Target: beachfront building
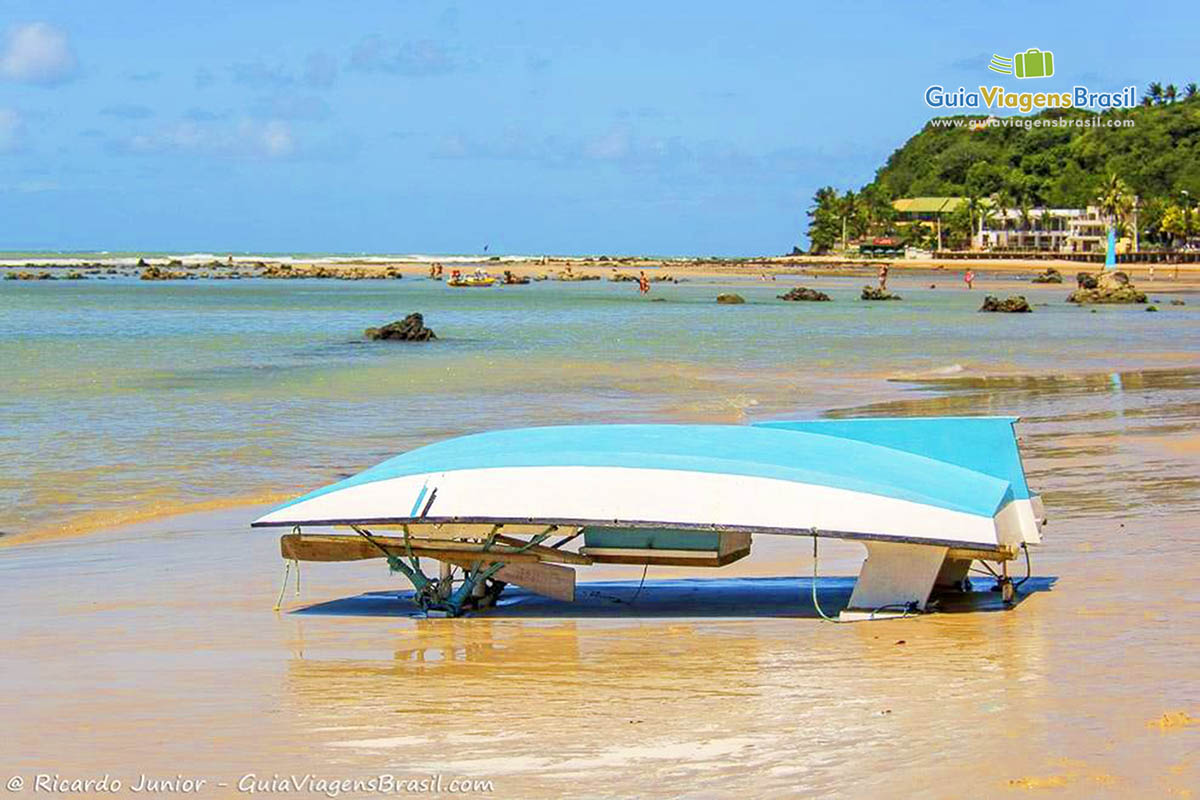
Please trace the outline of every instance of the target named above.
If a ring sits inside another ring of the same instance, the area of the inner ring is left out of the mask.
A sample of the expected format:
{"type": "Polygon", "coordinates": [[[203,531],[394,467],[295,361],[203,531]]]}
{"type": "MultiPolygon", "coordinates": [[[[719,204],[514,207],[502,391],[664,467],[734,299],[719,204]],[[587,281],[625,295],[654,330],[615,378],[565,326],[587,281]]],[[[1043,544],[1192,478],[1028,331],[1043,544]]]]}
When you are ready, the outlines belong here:
{"type": "Polygon", "coordinates": [[[993,249],[1052,252],[1071,252],[1071,238],[1075,220],[1079,218],[1079,211],[1074,209],[1034,208],[998,209],[985,216],[976,244],[983,249],[993,249]]]}
{"type": "MultiPolygon", "coordinates": [[[[996,208],[990,199],[984,198],[979,202],[983,210],[982,220],[977,213],[970,244],[974,250],[1006,250],[1028,252],[1085,253],[1104,251],[1107,245],[1108,222],[1095,205],[1084,209],[1062,208],[996,208]]],[[[945,218],[968,202],[965,197],[914,197],[898,199],[893,204],[899,225],[923,224],[936,234],[939,250],[942,242],[941,227],[945,218]]]]}
{"type": "Polygon", "coordinates": [[[1099,208],[1095,206],[1089,206],[1084,213],[1070,220],[1070,232],[1068,238],[1068,248],[1063,252],[1078,252],[1082,253],[1103,251],[1107,249],[1107,242],[1109,223],[1102,215],[1099,208]]]}
{"type": "Polygon", "coordinates": [[[937,249],[941,249],[942,237],[942,227],[944,218],[956,211],[966,202],[966,198],[960,197],[930,197],[899,198],[891,203],[896,213],[897,224],[901,226],[921,225],[929,229],[934,234],[937,245],[937,249]]]}

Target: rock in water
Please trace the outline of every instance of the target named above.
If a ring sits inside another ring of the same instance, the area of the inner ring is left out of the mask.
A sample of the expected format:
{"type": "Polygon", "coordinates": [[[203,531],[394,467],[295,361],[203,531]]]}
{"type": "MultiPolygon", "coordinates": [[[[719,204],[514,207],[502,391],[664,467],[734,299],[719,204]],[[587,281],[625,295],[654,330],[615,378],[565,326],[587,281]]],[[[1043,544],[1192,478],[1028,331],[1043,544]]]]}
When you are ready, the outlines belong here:
{"type": "Polygon", "coordinates": [[[717,299],[717,303],[722,304],[742,304],[746,302],[743,297],[735,293],[723,293],[718,295],[717,299]]]}
{"type": "Polygon", "coordinates": [[[1103,273],[1098,277],[1085,273],[1079,273],[1078,280],[1080,287],[1067,298],[1067,302],[1080,304],[1099,303],[1103,304],[1122,303],[1147,303],[1147,296],[1132,284],[1127,274],[1121,271],[1103,273]]]}
{"type": "Polygon", "coordinates": [[[820,291],[814,290],[804,287],[796,287],[783,294],[777,296],[779,299],[787,301],[830,301],[831,298],[826,294],[820,291]]]}
{"type": "Polygon", "coordinates": [[[1098,283],[1096,276],[1086,272],[1078,272],[1076,277],[1078,289],[1097,289],[1098,283]]]}
{"type": "Polygon", "coordinates": [[[366,339],[373,340],[427,341],[438,338],[432,330],[424,326],[423,317],[420,313],[411,313],[401,321],[396,321],[379,328],[368,328],[365,332],[366,339]]]}
{"type": "Polygon", "coordinates": [[[1043,272],[1035,276],[1032,280],[1033,283],[1044,284],[1061,284],[1063,281],[1062,275],[1057,269],[1050,267],[1043,272]]]}
{"type": "Polygon", "coordinates": [[[1032,311],[1025,297],[1021,296],[1011,296],[1002,301],[988,294],[979,310],[981,312],[1022,313],[1028,313],[1032,311]]]}
{"type": "Polygon", "coordinates": [[[864,286],[861,295],[861,300],[873,301],[894,300],[901,300],[900,296],[892,293],[885,289],[871,286],[864,286]]]}

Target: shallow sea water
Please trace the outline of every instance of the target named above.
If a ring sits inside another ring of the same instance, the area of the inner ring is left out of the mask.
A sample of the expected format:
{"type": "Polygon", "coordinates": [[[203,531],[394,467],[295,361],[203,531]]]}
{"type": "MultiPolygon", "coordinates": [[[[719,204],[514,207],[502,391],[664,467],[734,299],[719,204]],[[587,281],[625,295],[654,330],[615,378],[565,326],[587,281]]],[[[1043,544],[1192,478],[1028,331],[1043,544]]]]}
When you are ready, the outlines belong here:
{"type": "MultiPolygon", "coordinates": [[[[272,613],[281,568],[275,534],[246,528],[261,506],[188,514],[57,541],[15,538],[0,551],[0,670],[5,682],[0,763],[13,774],[200,776],[210,782],[204,796],[234,797],[243,775],[470,777],[494,780],[496,796],[678,797],[751,796],[878,797],[1190,797],[1200,783],[1200,589],[1192,568],[1200,558],[1200,371],[1194,315],[1062,308],[1051,293],[1029,318],[975,315],[978,296],[899,286],[905,304],[860,308],[850,282],[835,285],[835,304],[769,306],[773,286],[741,285],[746,307],[715,307],[713,284],[660,287],[670,303],[640,305],[613,286],[537,286],[527,295],[460,296],[416,281],[402,285],[287,286],[221,287],[208,297],[228,331],[192,307],[211,286],[115,287],[109,310],[47,292],[17,301],[6,287],[3,347],[28,367],[3,407],[4,491],[6,531],[39,518],[141,502],[140,485],[174,503],[193,496],[313,485],[439,435],[511,424],[583,419],[750,419],[790,415],[1016,414],[1030,484],[1043,492],[1051,520],[1020,604],[1002,611],[979,578],[978,607],[896,621],[834,626],[817,618],[810,599],[811,545],[806,539],[757,537],[752,557],[715,573],[653,567],[636,602],[639,568],[610,567],[581,572],[581,606],[536,606],[515,592],[488,614],[457,620],[416,618],[380,562],[305,566],[302,593],[272,613]],[[419,309],[446,340],[430,348],[353,344],[357,329],[419,309]],[[67,329],[101,325],[109,313],[144,326],[143,336],[74,338],[67,329]],[[722,578],[723,584],[676,583],[683,578],[722,578]]],[[[822,543],[818,592],[827,611],[843,605],[863,551],[852,543],[822,543]]]]}

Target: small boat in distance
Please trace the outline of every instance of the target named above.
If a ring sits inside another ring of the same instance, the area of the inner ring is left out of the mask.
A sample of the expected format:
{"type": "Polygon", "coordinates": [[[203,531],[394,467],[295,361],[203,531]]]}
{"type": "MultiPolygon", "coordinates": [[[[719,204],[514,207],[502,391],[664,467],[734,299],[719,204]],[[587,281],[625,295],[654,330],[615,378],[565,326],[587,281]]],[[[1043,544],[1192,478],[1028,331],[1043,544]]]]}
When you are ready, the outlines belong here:
{"type": "Polygon", "coordinates": [[[504,430],[453,438],[419,448],[285,504],[251,524],[292,528],[281,540],[282,556],[290,561],[341,561],[381,558],[411,581],[420,607],[453,615],[494,602],[507,582],[556,599],[574,600],[576,567],[600,563],[720,567],[747,556],[756,535],[811,537],[815,555],[818,537],[856,540],[868,553],[842,620],[873,619],[925,611],[933,591],[964,591],[973,562],[983,562],[1007,602],[1014,598],[1006,563],[1041,541],[1044,513],[1040,497],[1028,490],[1011,417],[955,417],[764,422],[752,426],[631,424],[562,426],[504,430]],[[420,558],[442,562],[438,578],[423,574],[420,558]],[[345,529],[350,535],[302,533],[311,527],[345,529]]]}
{"type": "Polygon", "coordinates": [[[475,270],[472,274],[464,277],[459,269],[452,270],[450,279],[447,282],[447,286],[456,287],[488,287],[492,286],[496,283],[496,279],[488,274],[484,269],[480,268],[475,270]]]}

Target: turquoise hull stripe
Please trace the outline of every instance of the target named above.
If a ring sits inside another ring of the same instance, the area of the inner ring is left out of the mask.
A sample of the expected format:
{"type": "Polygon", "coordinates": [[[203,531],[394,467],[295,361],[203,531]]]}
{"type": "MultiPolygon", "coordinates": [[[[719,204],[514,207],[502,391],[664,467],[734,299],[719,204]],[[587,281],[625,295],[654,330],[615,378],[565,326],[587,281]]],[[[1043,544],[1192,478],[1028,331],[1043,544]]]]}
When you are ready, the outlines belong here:
{"type": "Polygon", "coordinates": [[[372,482],[409,476],[478,469],[533,467],[601,467],[676,470],[775,479],[855,491],[990,517],[1015,496],[1011,480],[938,459],[861,440],[776,427],[708,425],[583,425],[501,430],[445,440],[399,455],[349,478],[282,505],[281,509],[328,493],[372,482]]]}
{"type": "Polygon", "coordinates": [[[756,423],[755,427],[808,432],[862,441],[928,457],[1005,480],[1011,484],[1014,499],[1025,500],[1030,496],[1013,428],[1016,417],[941,417],[937,418],[869,418],[770,422],[756,423]]]}

